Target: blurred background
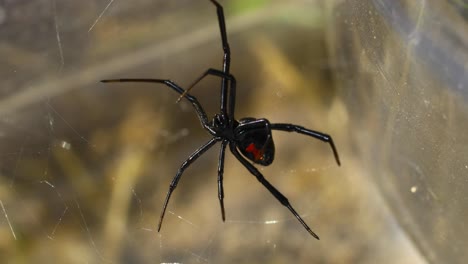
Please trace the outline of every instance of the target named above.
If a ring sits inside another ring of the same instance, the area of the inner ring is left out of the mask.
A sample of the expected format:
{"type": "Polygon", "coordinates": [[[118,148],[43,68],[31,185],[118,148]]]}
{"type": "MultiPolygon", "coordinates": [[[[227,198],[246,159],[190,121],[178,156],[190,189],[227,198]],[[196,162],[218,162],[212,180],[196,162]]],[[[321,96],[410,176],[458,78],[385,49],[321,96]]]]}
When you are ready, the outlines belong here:
{"type": "MultiPolygon", "coordinates": [[[[231,72],[238,78],[236,117],[266,117],[272,122],[289,122],[333,135],[343,166],[337,167],[328,144],[297,134],[274,131],[276,158],[271,166],[259,168],[268,180],[287,196],[294,207],[322,240],[314,240],[296,220],[231,154],[227,152],[224,175],[226,222],[222,223],[217,195],[217,164],[219,145],[214,147],[187,169],[171,199],[161,232],[156,231],[159,216],[169,184],[182,162],[196,149],[209,140],[190,104],[184,101],[176,104],[177,94],[165,86],[150,84],[101,84],[99,80],[113,78],[169,78],[185,88],[208,68],[221,68],[222,52],[215,7],[207,0],[64,1],[36,0],[32,1],[0,1],[0,226],[0,259],[5,263],[437,263],[463,263],[466,258],[468,197],[467,68],[468,62],[467,3],[461,0],[391,1],[248,0],[223,1],[232,56],[231,72]]],[[[210,117],[219,111],[219,79],[208,77],[190,92],[199,99],[210,117]]]]}

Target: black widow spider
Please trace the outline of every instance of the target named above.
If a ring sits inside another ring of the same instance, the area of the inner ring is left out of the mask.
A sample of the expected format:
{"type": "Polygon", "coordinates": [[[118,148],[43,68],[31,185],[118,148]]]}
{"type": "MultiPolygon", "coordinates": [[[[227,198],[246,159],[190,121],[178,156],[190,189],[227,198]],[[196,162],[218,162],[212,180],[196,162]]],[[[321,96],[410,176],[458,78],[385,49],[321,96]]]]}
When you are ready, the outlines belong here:
{"type": "Polygon", "coordinates": [[[283,123],[271,123],[265,118],[243,118],[237,121],[234,117],[236,89],[236,78],[229,73],[230,63],[230,49],[228,45],[223,8],[216,0],[210,0],[216,7],[224,55],[223,62],[223,70],[209,69],[197,79],[185,90],[172,81],[163,79],[118,79],[104,80],[100,82],[130,82],[159,83],[167,85],[180,95],[179,99],[186,98],[193,106],[203,127],[214,137],[199,148],[184,161],[170,184],[161,214],[158,226],[159,233],[169,200],[183,173],[193,162],[216,143],[221,142],[218,164],[218,194],[221,210],[222,220],[225,221],[223,178],[225,150],[228,145],[231,152],[242,164],[283,205],[287,207],[309,233],[317,239],[320,239],[308,226],[291,205],[286,197],[272,185],[264,177],[248,160],[266,167],[273,162],[275,151],[271,130],[277,130],[289,132],[295,132],[321,140],[330,144],[337,164],[340,165],[339,157],[331,136],[317,131],[307,129],[298,125],[283,123]],[[221,78],[221,94],[220,113],[215,115],[210,122],[206,113],[196,98],[187,92],[207,75],[213,75],[221,78]]]}

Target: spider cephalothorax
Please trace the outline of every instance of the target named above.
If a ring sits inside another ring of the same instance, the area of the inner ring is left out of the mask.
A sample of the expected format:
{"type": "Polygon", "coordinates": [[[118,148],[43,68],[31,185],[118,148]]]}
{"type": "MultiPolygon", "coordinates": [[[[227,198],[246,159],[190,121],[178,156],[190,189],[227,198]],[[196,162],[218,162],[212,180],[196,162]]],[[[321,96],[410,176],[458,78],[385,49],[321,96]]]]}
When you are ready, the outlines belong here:
{"type": "Polygon", "coordinates": [[[180,94],[179,100],[186,98],[193,106],[203,127],[214,137],[199,148],[184,161],[170,184],[162,210],[158,227],[159,232],[169,200],[183,173],[194,161],[216,143],[221,142],[220,154],[218,164],[218,196],[221,210],[222,220],[225,221],[223,178],[225,150],[228,145],[231,152],[248,171],[255,176],[260,183],[283,205],[288,208],[291,212],[311,235],[318,239],[320,239],[308,226],[291,205],[286,197],[265,179],[262,175],[248,160],[267,167],[274,161],[275,148],[272,136],[272,130],[277,130],[289,132],[295,132],[316,138],[330,144],[336,161],[340,166],[339,157],[331,136],[293,124],[283,123],[270,123],[267,119],[243,118],[238,121],[234,118],[236,93],[236,79],[229,73],[230,63],[230,50],[227,40],[224,15],[222,6],[215,0],[209,0],[216,6],[224,54],[222,70],[209,69],[203,74],[190,86],[185,90],[171,80],[161,79],[119,79],[105,80],[101,82],[128,82],[159,83],[164,84],[180,94]],[[222,79],[221,86],[221,96],[220,113],[215,115],[210,122],[203,108],[195,97],[187,92],[207,75],[217,76],[222,79]]]}

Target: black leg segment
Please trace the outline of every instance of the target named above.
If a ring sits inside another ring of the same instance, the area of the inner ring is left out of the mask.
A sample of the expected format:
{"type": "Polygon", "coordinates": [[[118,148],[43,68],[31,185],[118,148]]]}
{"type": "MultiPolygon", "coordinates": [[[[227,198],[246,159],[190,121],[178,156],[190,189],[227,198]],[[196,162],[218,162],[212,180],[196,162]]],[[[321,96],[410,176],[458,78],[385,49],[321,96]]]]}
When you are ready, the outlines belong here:
{"type": "Polygon", "coordinates": [[[291,212],[298,220],[309,233],[314,237],[319,240],[318,235],[313,232],[305,222],[299,215],[291,205],[286,197],[265,179],[263,175],[248,161],[238,152],[235,145],[230,144],[230,149],[234,156],[248,169],[250,173],[254,175],[261,184],[272,193],[279,202],[290,210],[291,212]]]}
{"type": "Polygon", "coordinates": [[[201,155],[214,145],[218,140],[217,138],[212,138],[211,140],[191,154],[187,160],[183,162],[176,175],[173,179],[169,187],[165,200],[161,214],[160,219],[158,226],[158,232],[160,231],[167,206],[173,191],[176,188],[179,181],[185,169],[187,168],[201,155]]]}
{"type": "MultiPolygon", "coordinates": [[[[214,0],[210,0],[216,7],[221,38],[224,56],[223,57],[223,74],[229,74],[230,68],[230,49],[227,38],[225,18],[223,8],[218,2],[214,0]]],[[[227,78],[223,77],[221,85],[222,94],[227,95],[228,83],[227,78]]],[[[220,108],[222,114],[227,114],[227,103],[225,98],[221,97],[221,104],[220,108]]]]}
{"type": "Polygon", "coordinates": [[[188,100],[192,104],[195,109],[201,123],[204,128],[211,130],[208,123],[208,118],[203,108],[199,102],[196,97],[189,94],[182,88],[172,81],[163,79],[146,79],[139,78],[135,79],[129,78],[122,78],[120,79],[115,79],[101,80],[101,82],[106,83],[130,82],[139,83],[157,83],[164,84],[172,89],[188,100]]]}
{"type": "Polygon", "coordinates": [[[221,145],[218,164],[218,197],[220,204],[222,220],[225,221],[225,216],[224,197],[224,193],[223,180],[224,170],[225,150],[227,145],[229,141],[225,140],[224,140],[221,145]]]}
{"type": "Polygon", "coordinates": [[[325,142],[329,143],[331,147],[336,161],[338,165],[341,165],[340,159],[332,138],[330,135],[326,134],[316,131],[308,129],[298,125],[281,123],[277,123],[275,124],[271,124],[271,129],[273,130],[277,130],[291,132],[296,132],[305,135],[313,137],[322,141],[325,142]]]}
{"type": "Polygon", "coordinates": [[[179,97],[178,101],[182,99],[190,90],[204,78],[209,75],[220,77],[229,81],[230,83],[230,89],[227,95],[227,89],[222,89],[221,92],[222,104],[228,100],[228,115],[231,119],[235,119],[234,116],[235,105],[236,89],[236,81],[235,77],[231,74],[227,74],[222,71],[215,69],[211,68],[207,70],[188,87],[179,97]]]}

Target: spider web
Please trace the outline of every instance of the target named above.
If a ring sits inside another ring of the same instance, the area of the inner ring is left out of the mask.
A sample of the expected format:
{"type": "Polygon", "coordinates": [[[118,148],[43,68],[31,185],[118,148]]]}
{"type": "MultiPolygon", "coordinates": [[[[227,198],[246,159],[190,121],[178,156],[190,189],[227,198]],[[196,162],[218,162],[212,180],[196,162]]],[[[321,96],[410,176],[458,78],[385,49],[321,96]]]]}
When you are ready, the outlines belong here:
{"type": "MultiPolygon", "coordinates": [[[[0,110],[0,258],[8,262],[63,263],[205,263],[297,262],[304,263],[318,258],[330,264],[348,261],[389,263],[388,256],[396,257],[391,262],[420,260],[402,232],[378,199],[367,199],[378,196],[357,166],[349,165],[345,173],[336,166],[328,146],[297,135],[275,133],[277,156],[274,165],[259,170],[287,196],[304,219],[323,239],[319,242],[314,240],[288,211],[283,207],[227,152],[225,165],[226,223],[222,223],[217,196],[216,170],[219,145],[215,146],[187,170],[169,205],[160,234],[156,230],[160,210],[170,181],[183,160],[210,138],[201,128],[191,106],[184,102],[174,104],[177,97],[171,90],[147,85],[101,85],[98,80],[111,77],[168,77],[185,87],[205,69],[219,64],[221,52],[215,13],[208,1],[122,1],[42,1],[4,1],[0,3],[0,26],[6,29],[0,45],[0,55],[4,60],[0,72],[2,82],[0,110]],[[384,234],[392,237],[371,246],[371,242],[384,234]],[[348,189],[352,177],[359,183],[348,189]]],[[[315,1],[299,1],[286,5],[274,1],[266,7],[228,18],[228,33],[233,51],[233,71],[243,81],[238,90],[238,116],[266,116],[273,121],[298,123],[325,131],[341,129],[339,124],[327,123],[326,113],[345,114],[339,101],[310,111],[310,106],[323,100],[304,88],[317,81],[317,86],[329,85],[321,73],[306,77],[301,74],[321,68],[327,61],[313,52],[307,55],[318,57],[318,63],[300,61],[301,54],[292,54],[295,59],[290,61],[284,51],[307,47],[322,48],[315,37],[303,37],[306,32],[320,35],[319,29],[298,27],[296,22],[284,18],[286,10],[297,12],[317,8],[315,1]],[[283,39],[276,34],[301,41],[274,46],[283,39]]],[[[220,81],[208,79],[193,91],[211,115],[217,112],[218,96],[213,90],[220,81]]]]}

